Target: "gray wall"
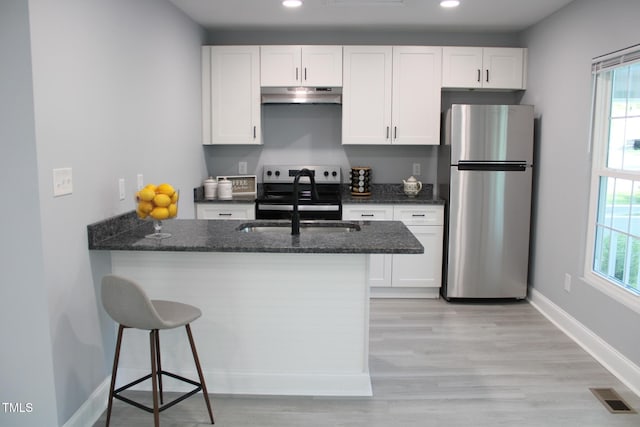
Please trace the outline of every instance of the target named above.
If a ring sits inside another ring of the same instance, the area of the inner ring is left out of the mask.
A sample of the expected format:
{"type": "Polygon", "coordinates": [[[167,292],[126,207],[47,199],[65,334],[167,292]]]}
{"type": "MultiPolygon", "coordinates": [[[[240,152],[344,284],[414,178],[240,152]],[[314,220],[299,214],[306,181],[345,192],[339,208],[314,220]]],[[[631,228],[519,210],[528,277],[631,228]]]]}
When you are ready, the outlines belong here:
{"type": "Polygon", "coordinates": [[[532,283],[534,288],[586,326],[636,364],[640,366],[640,315],[602,293],[582,280],[587,229],[591,160],[588,152],[590,121],[591,89],[590,63],[594,57],[639,43],[637,19],[640,15],[640,3],[636,0],[581,0],[573,2],[563,9],[524,33],[524,41],[529,50],[529,83],[523,102],[534,104],[538,121],[537,174],[535,207],[532,283]],[[562,287],[566,272],[572,276],[571,292],[567,294],[562,287]]]}
{"type": "Polygon", "coordinates": [[[41,236],[41,216],[38,197],[38,176],[35,139],[28,8],[24,0],[5,0],[0,3],[0,111],[0,140],[2,151],[0,158],[0,173],[2,177],[2,242],[0,246],[0,268],[3,274],[0,289],[0,323],[3,328],[3,342],[0,356],[0,402],[13,403],[32,404],[32,412],[10,414],[0,407],[0,426],[18,426],[51,425],[56,418],[56,399],[54,391],[51,339],[49,331],[49,315],[43,258],[43,242],[41,236]]]}
{"type": "MultiPolygon", "coordinates": [[[[167,1],[149,0],[36,0],[24,1],[2,1],[0,11],[0,51],[3,56],[0,89],[3,149],[5,139],[11,142],[9,152],[3,151],[2,172],[8,187],[3,194],[9,220],[3,230],[4,243],[2,260],[10,265],[3,270],[2,320],[8,334],[14,335],[15,346],[4,344],[2,371],[2,401],[36,401],[34,414],[19,419],[27,425],[63,425],[107,378],[113,355],[115,326],[102,309],[99,294],[100,278],[111,269],[107,253],[90,253],[87,249],[86,225],[134,208],[136,173],[143,173],[146,182],[168,181],[186,192],[180,206],[179,218],[193,218],[190,190],[199,183],[206,172],[200,141],[200,50],[205,32],[167,1]],[[52,168],[73,167],[73,195],[52,197],[52,168]],[[118,178],[126,179],[127,200],[118,199],[118,178]],[[5,136],[5,120],[11,124],[5,136]],[[3,71],[7,70],[13,78],[7,79],[3,71]]],[[[12,422],[0,419],[1,425],[20,425],[12,422]]]]}
{"type": "MultiPolygon", "coordinates": [[[[413,163],[421,163],[421,175],[417,177],[425,183],[432,183],[436,181],[437,147],[385,146],[341,146],[341,107],[322,105],[270,105],[263,107],[263,130],[264,144],[259,147],[209,146],[204,148],[209,175],[238,175],[238,160],[248,161],[248,174],[261,176],[264,164],[276,163],[295,164],[339,164],[343,172],[343,181],[348,182],[350,168],[356,166],[371,166],[373,183],[400,183],[412,174],[413,163]]],[[[518,35],[510,33],[442,33],[383,31],[379,32],[365,31],[340,32],[332,31],[223,31],[208,33],[208,43],[213,45],[238,44],[335,44],[434,45],[519,46],[518,35]]],[[[507,93],[454,92],[444,92],[442,99],[442,112],[453,103],[519,103],[519,94],[507,93]]]]}

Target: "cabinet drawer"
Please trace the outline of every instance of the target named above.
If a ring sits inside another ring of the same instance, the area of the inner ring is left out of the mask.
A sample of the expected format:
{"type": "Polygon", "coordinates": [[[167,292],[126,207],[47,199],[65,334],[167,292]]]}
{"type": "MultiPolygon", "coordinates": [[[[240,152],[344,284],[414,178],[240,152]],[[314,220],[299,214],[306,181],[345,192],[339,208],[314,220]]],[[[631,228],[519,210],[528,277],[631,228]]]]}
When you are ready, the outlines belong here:
{"type": "Polygon", "coordinates": [[[244,204],[197,204],[196,213],[198,219],[255,219],[254,205],[244,204]]]}
{"type": "Polygon", "coordinates": [[[342,216],[344,220],[393,220],[393,206],[381,205],[370,205],[366,206],[358,205],[343,205],[343,212],[342,216]]]}
{"type": "Polygon", "coordinates": [[[409,225],[443,225],[444,221],[444,210],[443,206],[394,206],[394,211],[393,220],[399,220],[409,225]]]}

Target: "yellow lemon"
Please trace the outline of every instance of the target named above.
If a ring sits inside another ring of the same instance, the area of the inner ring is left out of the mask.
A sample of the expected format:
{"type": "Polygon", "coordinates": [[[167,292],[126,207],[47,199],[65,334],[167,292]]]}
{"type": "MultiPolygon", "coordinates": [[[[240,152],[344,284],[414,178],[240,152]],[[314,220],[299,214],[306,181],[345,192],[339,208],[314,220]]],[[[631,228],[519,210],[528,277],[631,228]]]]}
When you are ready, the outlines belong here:
{"type": "Polygon", "coordinates": [[[174,203],[173,203],[168,206],[168,212],[169,218],[173,218],[177,216],[177,210],[178,212],[177,205],[174,203]]]}
{"type": "Polygon", "coordinates": [[[138,210],[147,214],[153,210],[154,206],[152,202],[148,201],[141,200],[138,204],[138,210]]]}
{"type": "Polygon", "coordinates": [[[167,207],[171,204],[171,200],[170,196],[160,193],[158,195],[157,193],[153,199],[153,204],[157,207],[162,207],[166,208],[167,207]]]}
{"type": "Polygon", "coordinates": [[[154,199],[155,195],[155,191],[149,188],[145,187],[138,192],[137,195],[140,200],[149,202],[154,199]]]}
{"type": "Polygon", "coordinates": [[[169,212],[167,208],[165,207],[155,207],[150,213],[151,217],[157,220],[163,220],[168,218],[169,216],[169,212]]]}
{"type": "Polygon", "coordinates": [[[167,183],[163,183],[159,185],[158,185],[156,189],[156,193],[159,194],[164,194],[170,196],[171,196],[175,193],[175,189],[169,184],[167,183]]]}
{"type": "Polygon", "coordinates": [[[175,191],[171,197],[171,202],[174,204],[178,202],[179,196],[179,192],[177,191],[175,191]]]}
{"type": "Polygon", "coordinates": [[[143,219],[145,219],[148,215],[148,213],[142,211],[138,208],[136,211],[138,218],[143,219]]]}

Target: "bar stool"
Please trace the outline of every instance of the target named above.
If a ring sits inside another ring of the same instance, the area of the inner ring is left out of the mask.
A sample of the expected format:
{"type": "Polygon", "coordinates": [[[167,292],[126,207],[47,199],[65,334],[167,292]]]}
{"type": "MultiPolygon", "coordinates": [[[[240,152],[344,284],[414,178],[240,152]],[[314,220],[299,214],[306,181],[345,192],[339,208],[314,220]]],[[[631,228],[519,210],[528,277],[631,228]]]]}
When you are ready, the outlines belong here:
{"type": "Polygon", "coordinates": [[[178,302],[159,300],[150,300],[140,285],[128,279],[114,275],[106,275],[102,281],[102,302],[105,309],[110,316],[119,326],[113,366],[106,420],[106,426],[109,427],[113,400],[115,398],[154,414],[154,426],[159,427],[159,413],[202,390],[211,423],[214,424],[213,414],[202,371],[190,327],[190,323],[201,316],[201,311],[196,307],[178,302]],[[150,331],[150,341],[151,373],[115,390],[116,377],[123,333],[125,328],[134,328],[150,331]],[[176,328],[181,326],[185,326],[200,382],[193,381],[175,374],[162,370],[161,365],[159,337],[159,330],[176,328]],[[197,387],[192,390],[181,395],[167,404],[163,404],[162,378],[163,374],[197,387]],[[137,384],[150,378],[152,382],[153,408],[147,406],[119,394],[137,384]]]}

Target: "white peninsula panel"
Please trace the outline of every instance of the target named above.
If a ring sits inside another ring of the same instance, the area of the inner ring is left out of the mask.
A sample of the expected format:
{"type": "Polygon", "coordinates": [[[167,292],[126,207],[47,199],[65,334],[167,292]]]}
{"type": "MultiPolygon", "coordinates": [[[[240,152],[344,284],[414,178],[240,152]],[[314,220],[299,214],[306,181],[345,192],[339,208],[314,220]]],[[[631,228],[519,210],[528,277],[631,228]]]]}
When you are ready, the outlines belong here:
{"type": "MultiPolygon", "coordinates": [[[[202,310],[203,315],[191,325],[209,391],[215,393],[301,395],[337,395],[372,396],[368,365],[369,309],[369,289],[367,278],[368,254],[255,253],[112,251],[112,272],[137,280],[152,298],[174,300],[194,305],[202,310]]],[[[126,329],[117,384],[123,384],[147,373],[149,365],[148,332],[126,329]]],[[[160,332],[163,369],[189,377],[197,378],[184,328],[160,332]]],[[[180,390],[177,385],[166,383],[165,390],[180,390]]]]}

